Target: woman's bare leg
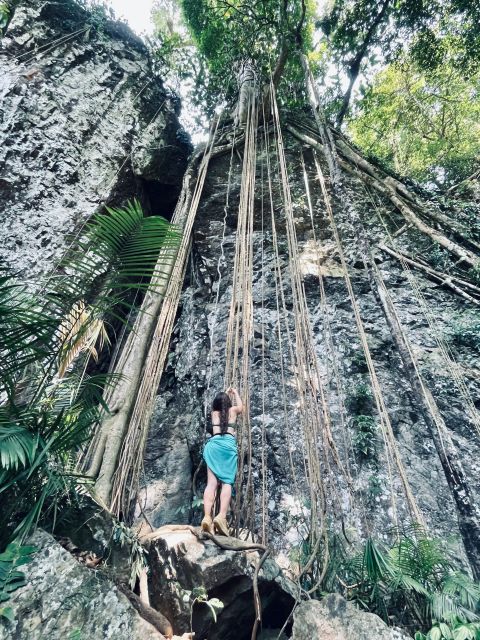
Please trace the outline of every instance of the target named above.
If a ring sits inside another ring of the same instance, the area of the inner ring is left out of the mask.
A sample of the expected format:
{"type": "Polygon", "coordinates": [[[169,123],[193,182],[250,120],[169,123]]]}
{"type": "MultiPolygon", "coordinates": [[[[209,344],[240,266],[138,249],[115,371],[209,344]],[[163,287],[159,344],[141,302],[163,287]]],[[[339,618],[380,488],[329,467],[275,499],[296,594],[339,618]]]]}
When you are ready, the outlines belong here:
{"type": "Polygon", "coordinates": [[[220,517],[226,518],[229,507],[232,494],[232,485],[228,484],[223,484],[221,489],[220,498],[220,517]]]}
{"type": "Polygon", "coordinates": [[[207,485],[204,492],[204,512],[206,516],[212,516],[212,510],[215,499],[215,496],[218,484],[218,480],[211,470],[207,466],[207,485]]]}

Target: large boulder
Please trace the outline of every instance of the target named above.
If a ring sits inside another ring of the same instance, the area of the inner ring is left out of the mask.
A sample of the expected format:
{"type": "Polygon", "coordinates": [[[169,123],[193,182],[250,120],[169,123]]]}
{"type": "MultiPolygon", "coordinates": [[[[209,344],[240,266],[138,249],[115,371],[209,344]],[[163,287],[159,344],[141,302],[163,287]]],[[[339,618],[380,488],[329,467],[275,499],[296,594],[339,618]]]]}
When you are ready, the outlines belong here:
{"type": "MultiPolygon", "coordinates": [[[[167,526],[156,531],[149,549],[150,574],[149,579],[150,601],[152,606],[163,613],[173,624],[174,632],[179,634],[189,631],[191,614],[196,638],[207,638],[211,640],[241,640],[250,638],[255,616],[253,597],[253,579],[259,558],[259,551],[238,551],[222,550],[211,540],[199,540],[196,530],[187,527],[167,526]],[[218,598],[224,605],[215,624],[208,605],[197,603],[192,607],[195,589],[202,589],[208,594],[208,598],[218,598]]],[[[295,585],[283,576],[279,567],[272,559],[267,558],[259,574],[258,587],[262,605],[262,626],[264,630],[281,628],[293,609],[296,594],[295,585]]],[[[223,541],[235,543],[233,539],[223,537],[223,541]]]]}
{"type": "Polygon", "coordinates": [[[127,598],[102,572],[89,569],[82,565],[49,534],[40,530],[32,536],[30,543],[38,549],[32,562],[22,567],[27,583],[12,594],[9,604],[14,609],[15,619],[12,623],[1,618],[0,627],[0,637],[4,640],[66,640],[73,637],[77,629],[79,637],[91,640],[166,640],[153,626],[140,616],[127,598]]]}
{"type": "Polygon", "coordinates": [[[330,594],[321,601],[313,600],[302,603],[295,609],[292,640],[411,640],[404,633],[397,629],[388,627],[378,616],[358,610],[353,603],[347,601],[337,594],[330,594]]]}

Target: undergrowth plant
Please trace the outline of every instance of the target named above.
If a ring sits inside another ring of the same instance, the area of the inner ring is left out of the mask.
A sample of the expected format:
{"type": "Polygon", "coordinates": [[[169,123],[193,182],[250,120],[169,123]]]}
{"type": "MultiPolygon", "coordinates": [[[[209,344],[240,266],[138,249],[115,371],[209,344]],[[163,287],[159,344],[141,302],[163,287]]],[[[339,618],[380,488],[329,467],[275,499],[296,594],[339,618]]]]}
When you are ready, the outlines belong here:
{"type": "Polygon", "coordinates": [[[4,0],[0,0],[0,32],[7,26],[10,15],[10,8],[9,3],[4,0]]]}
{"type": "Polygon", "coordinates": [[[394,542],[388,545],[370,537],[358,552],[351,555],[340,537],[334,536],[330,542],[330,564],[320,591],[335,591],[340,587],[344,596],[354,601],[363,609],[377,614],[390,624],[394,623],[408,630],[412,635],[417,631],[417,640],[424,640],[425,634],[428,640],[459,640],[477,636],[467,635],[476,632],[479,623],[480,587],[466,574],[460,571],[452,559],[452,554],[445,541],[429,536],[420,526],[413,526],[406,530],[393,532],[394,542]],[[451,636],[446,632],[449,627],[451,636]]]}
{"type": "Polygon", "coordinates": [[[49,277],[41,292],[33,294],[9,273],[0,274],[0,502],[2,506],[0,517],[0,549],[12,538],[23,539],[39,521],[51,514],[53,521],[61,497],[81,489],[90,480],[76,472],[77,457],[107,408],[101,397],[106,387],[115,384],[117,377],[97,372],[91,362],[107,344],[108,326],[115,319],[122,323],[135,308],[135,293],[149,288],[153,276],[160,287],[166,277],[156,263],[161,249],[167,263],[178,248],[180,235],[166,220],[158,216],[145,217],[139,203],[135,201],[122,209],[107,209],[107,213],[95,215],[73,249],[61,262],[56,272],[49,277]]]}
{"type": "Polygon", "coordinates": [[[147,551],[141,544],[137,534],[123,522],[117,521],[114,525],[112,536],[113,541],[123,547],[128,547],[129,552],[130,577],[129,582],[130,588],[133,589],[142,572],[146,569],[147,565],[146,558],[147,551]]]}
{"type": "Polygon", "coordinates": [[[373,399],[371,387],[362,380],[351,386],[346,401],[346,406],[352,415],[351,422],[353,429],[352,443],[358,458],[361,462],[365,462],[375,466],[377,459],[377,425],[373,414],[373,399]]]}
{"type": "Polygon", "coordinates": [[[217,621],[217,615],[224,607],[224,603],[217,598],[209,598],[206,589],[202,586],[198,587],[194,587],[191,591],[185,589],[183,598],[185,602],[190,602],[190,631],[193,636],[193,611],[196,604],[205,604],[209,609],[212,615],[215,624],[217,621]]]}
{"type": "Polygon", "coordinates": [[[373,461],[376,457],[377,431],[377,427],[375,419],[369,415],[357,415],[352,420],[355,431],[352,440],[354,446],[358,454],[361,459],[373,461]]]}
{"type": "Polygon", "coordinates": [[[456,349],[461,348],[465,348],[473,350],[480,353],[480,319],[477,312],[470,312],[463,310],[462,312],[454,315],[447,331],[446,336],[448,343],[456,349]]]}
{"type": "Polygon", "coordinates": [[[421,632],[416,632],[414,638],[416,640],[478,640],[480,637],[480,623],[476,622],[465,622],[460,619],[458,619],[449,623],[441,622],[435,622],[429,631],[425,634],[421,632]]]}
{"type": "Polygon", "coordinates": [[[4,552],[0,554],[0,618],[3,617],[11,621],[14,619],[14,613],[12,607],[4,604],[9,600],[12,593],[21,587],[26,583],[25,576],[18,568],[30,562],[36,549],[32,546],[23,546],[16,542],[12,542],[7,547],[4,552]]]}

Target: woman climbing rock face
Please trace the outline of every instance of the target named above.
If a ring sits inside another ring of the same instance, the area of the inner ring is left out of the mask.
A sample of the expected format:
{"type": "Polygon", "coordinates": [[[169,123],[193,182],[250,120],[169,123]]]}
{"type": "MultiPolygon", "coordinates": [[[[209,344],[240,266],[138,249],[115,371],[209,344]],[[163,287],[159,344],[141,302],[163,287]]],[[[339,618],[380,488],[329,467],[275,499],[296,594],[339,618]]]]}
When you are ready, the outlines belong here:
{"type": "Polygon", "coordinates": [[[238,458],[236,436],[235,438],[236,419],[243,409],[242,401],[237,390],[229,387],[226,392],[219,392],[213,400],[211,416],[213,430],[213,434],[204,447],[203,456],[207,466],[207,484],[204,494],[204,510],[205,514],[201,524],[202,530],[212,533],[214,531],[223,535],[229,535],[226,519],[232,493],[232,486],[235,480],[238,458]],[[219,482],[221,484],[219,513],[212,521],[212,511],[219,482]]]}

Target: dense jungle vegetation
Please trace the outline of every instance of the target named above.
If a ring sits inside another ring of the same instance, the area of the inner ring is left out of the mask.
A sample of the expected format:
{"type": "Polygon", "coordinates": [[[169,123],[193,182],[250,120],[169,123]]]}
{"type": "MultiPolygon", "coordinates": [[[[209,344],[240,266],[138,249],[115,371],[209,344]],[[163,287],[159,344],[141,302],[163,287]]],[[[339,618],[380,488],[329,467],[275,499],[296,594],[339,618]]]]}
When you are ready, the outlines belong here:
{"type": "MultiPolygon", "coordinates": [[[[267,107],[269,86],[275,86],[282,118],[296,124],[312,118],[311,95],[305,80],[305,60],[313,75],[328,130],[351,141],[353,149],[377,169],[402,184],[429,205],[415,205],[421,221],[436,230],[424,237],[431,250],[422,265],[478,300],[480,281],[480,185],[480,2],[476,0],[228,0],[156,0],[152,13],[156,33],[148,42],[154,61],[154,71],[174,90],[182,93],[197,131],[220,115],[242,122],[243,102],[254,92],[267,107]]],[[[21,565],[28,561],[33,550],[25,543],[35,526],[52,526],[63,503],[74,502],[95,484],[77,463],[109,408],[103,398],[105,389],[116,384],[121,374],[109,372],[108,361],[115,349],[116,334],[130,329],[153,276],[165,280],[156,260],[161,249],[166,261],[177,252],[182,232],[157,215],[146,217],[137,201],[123,208],[100,211],[38,292],[5,270],[0,277],[0,502],[0,544],[0,615],[10,617],[9,594],[22,584],[21,565]]],[[[414,525],[392,533],[390,545],[369,538],[357,554],[349,554],[332,533],[330,565],[313,595],[339,589],[359,605],[408,630],[418,640],[462,640],[480,638],[480,586],[458,567],[447,544],[414,525]]],[[[460,317],[456,333],[446,337],[451,345],[465,344],[480,350],[479,317],[460,317]]],[[[371,454],[373,420],[364,409],[358,415],[360,456],[371,454]]],[[[108,8],[98,3],[93,6],[93,29],[110,19],[108,8]]],[[[16,3],[0,2],[0,28],[5,28],[16,3]]],[[[308,591],[321,575],[317,563],[304,576],[303,588],[308,591]]],[[[307,542],[298,552],[299,558],[311,555],[307,542]]]]}

